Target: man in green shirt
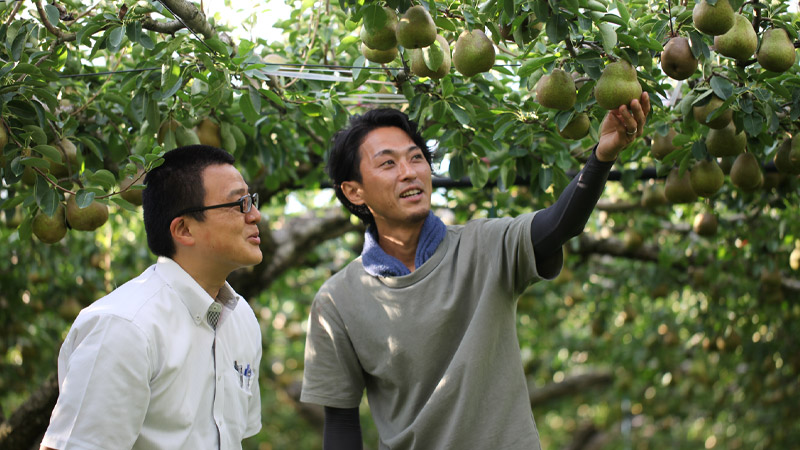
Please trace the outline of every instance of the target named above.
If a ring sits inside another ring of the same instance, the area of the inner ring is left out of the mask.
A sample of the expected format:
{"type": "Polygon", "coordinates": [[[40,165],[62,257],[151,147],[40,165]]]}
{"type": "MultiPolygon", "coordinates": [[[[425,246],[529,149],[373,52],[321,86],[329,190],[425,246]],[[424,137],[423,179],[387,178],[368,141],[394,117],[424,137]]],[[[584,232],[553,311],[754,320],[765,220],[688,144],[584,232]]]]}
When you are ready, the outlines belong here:
{"type": "Polygon", "coordinates": [[[561,247],[567,240],[581,232],[598,199],[617,154],[641,134],[650,106],[646,92],[640,99],[609,113],[601,126],[600,140],[585,166],[551,207],[512,218],[474,220],[460,226],[445,226],[431,211],[431,155],[415,124],[396,109],[377,109],[352,118],[349,127],[336,135],[327,166],[339,200],[368,225],[362,254],[324,284],[312,304],[307,337],[302,401],[325,406],[324,450],[362,449],[358,410],[365,388],[382,449],[443,449],[506,450],[539,449],[539,439],[530,406],[516,332],[516,299],[532,282],[557,276],[563,262],[561,247]]]}

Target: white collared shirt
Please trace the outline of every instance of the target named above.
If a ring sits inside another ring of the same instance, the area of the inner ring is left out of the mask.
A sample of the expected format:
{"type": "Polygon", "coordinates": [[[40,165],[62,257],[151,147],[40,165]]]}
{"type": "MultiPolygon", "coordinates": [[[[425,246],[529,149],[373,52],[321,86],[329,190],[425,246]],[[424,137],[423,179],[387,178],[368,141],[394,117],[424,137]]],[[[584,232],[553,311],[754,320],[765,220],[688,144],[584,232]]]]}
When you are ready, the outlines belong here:
{"type": "Polygon", "coordinates": [[[206,321],[206,312],[214,301],[202,287],[175,262],[167,258],[159,258],[156,264],[82,311],[72,326],[59,354],[58,367],[60,394],[42,444],[57,449],[241,449],[241,440],[258,432],[261,427],[258,371],[262,352],[260,327],[250,306],[226,282],[217,299],[226,304],[215,332],[206,321]]]}

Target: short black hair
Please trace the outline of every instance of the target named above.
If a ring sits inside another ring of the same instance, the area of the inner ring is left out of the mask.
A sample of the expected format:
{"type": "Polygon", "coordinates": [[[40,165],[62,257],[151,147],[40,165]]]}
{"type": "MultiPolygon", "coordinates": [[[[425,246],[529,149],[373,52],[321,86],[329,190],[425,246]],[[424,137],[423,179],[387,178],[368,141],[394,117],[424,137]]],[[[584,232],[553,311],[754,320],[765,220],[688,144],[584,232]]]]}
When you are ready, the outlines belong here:
{"type": "Polygon", "coordinates": [[[377,108],[360,115],[352,116],[347,127],[337,132],[333,137],[326,167],[326,171],[332,181],[336,195],[340,202],[352,213],[368,224],[374,224],[374,218],[366,205],[355,205],[348,200],[341,189],[341,183],[348,181],[361,182],[360,163],[360,147],[367,135],[375,129],[385,127],[396,127],[404,131],[421,150],[429,165],[432,165],[432,155],[424,139],[418,130],[418,125],[403,112],[392,108],[377,108]]]}
{"type": "MultiPolygon", "coordinates": [[[[145,229],[149,248],[157,256],[173,257],[176,251],[175,244],[170,231],[170,224],[179,212],[187,208],[203,206],[205,198],[205,192],[202,175],[205,168],[214,165],[233,165],[235,159],[231,154],[220,148],[202,145],[191,145],[177,148],[163,154],[163,164],[149,171],[144,180],[145,188],[143,192],[143,212],[145,229]]],[[[188,214],[201,222],[206,218],[203,211],[188,214]]]]}

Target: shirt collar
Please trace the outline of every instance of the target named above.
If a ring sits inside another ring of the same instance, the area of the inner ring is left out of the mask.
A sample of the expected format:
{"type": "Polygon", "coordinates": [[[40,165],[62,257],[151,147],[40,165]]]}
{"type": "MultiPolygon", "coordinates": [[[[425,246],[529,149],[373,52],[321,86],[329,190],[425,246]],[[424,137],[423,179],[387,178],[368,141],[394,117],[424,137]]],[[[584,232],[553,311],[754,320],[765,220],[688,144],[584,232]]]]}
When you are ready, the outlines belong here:
{"type": "MultiPolygon", "coordinates": [[[[214,303],[214,299],[175,261],[166,257],[159,257],[155,266],[155,270],[164,281],[168,285],[177,293],[195,322],[199,323],[205,320],[206,314],[210,306],[214,303]]],[[[221,288],[216,299],[228,309],[234,310],[239,299],[238,295],[227,282],[221,288]]]]}

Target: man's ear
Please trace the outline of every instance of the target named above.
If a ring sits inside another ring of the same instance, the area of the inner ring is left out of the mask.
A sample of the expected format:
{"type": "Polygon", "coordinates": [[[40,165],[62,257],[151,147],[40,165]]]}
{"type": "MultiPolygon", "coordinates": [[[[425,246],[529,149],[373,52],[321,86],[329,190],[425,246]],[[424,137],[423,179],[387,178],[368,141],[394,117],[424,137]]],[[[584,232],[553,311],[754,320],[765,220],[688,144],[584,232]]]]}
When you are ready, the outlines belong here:
{"type": "Polygon", "coordinates": [[[170,224],[170,233],[176,245],[189,246],[193,246],[195,243],[195,239],[192,233],[189,223],[185,220],[183,216],[175,217],[170,224]]]}
{"type": "Polygon", "coordinates": [[[363,191],[360,183],[353,181],[346,181],[341,183],[341,189],[346,198],[354,205],[361,205],[365,203],[364,199],[362,197],[362,193],[363,191]]]}

